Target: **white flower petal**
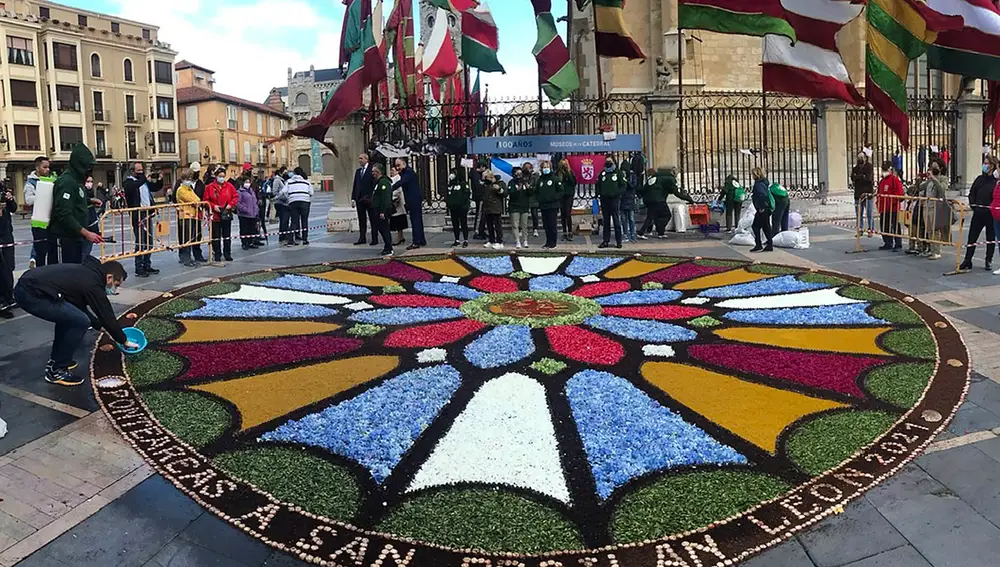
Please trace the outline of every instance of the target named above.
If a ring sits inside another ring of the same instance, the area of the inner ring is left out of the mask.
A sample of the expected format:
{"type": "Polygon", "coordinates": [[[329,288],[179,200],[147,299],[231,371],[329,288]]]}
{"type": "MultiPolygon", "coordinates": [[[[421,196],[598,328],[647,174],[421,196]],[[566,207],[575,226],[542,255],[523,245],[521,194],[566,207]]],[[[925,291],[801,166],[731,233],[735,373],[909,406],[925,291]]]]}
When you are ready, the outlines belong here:
{"type": "Polygon", "coordinates": [[[374,308],[372,305],[365,302],[356,302],[344,306],[346,308],[353,311],[360,311],[374,308]]]}
{"type": "Polygon", "coordinates": [[[560,461],[552,418],[547,404],[545,390],[538,382],[521,374],[509,373],[484,384],[456,420],[417,473],[406,492],[412,492],[423,488],[461,482],[501,483],[537,491],[564,502],[569,502],[570,496],[560,461]]]}
{"type": "Polygon", "coordinates": [[[566,260],[566,256],[552,257],[541,257],[519,256],[518,259],[522,270],[530,274],[537,275],[549,274],[555,272],[559,267],[566,260]]]}
{"type": "Polygon", "coordinates": [[[451,276],[444,276],[440,278],[440,281],[446,283],[458,283],[460,280],[460,278],[451,276]]]}
{"type": "Polygon", "coordinates": [[[243,285],[237,291],[213,297],[221,299],[230,299],[277,302],[301,304],[334,305],[341,305],[352,303],[352,300],[345,297],[292,290],[280,289],[249,285],[243,285]]]}
{"type": "Polygon", "coordinates": [[[593,275],[589,275],[581,278],[580,278],[582,282],[589,283],[593,283],[601,281],[601,279],[597,276],[593,275]]]}
{"type": "Polygon", "coordinates": [[[674,349],[668,345],[644,345],[642,350],[645,356],[654,357],[662,357],[669,358],[675,355],[674,349]]]}
{"type": "Polygon", "coordinates": [[[692,298],[688,298],[681,301],[682,304],[693,305],[699,305],[707,303],[711,300],[705,297],[694,297],[692,298]]]}
{"type": "Polygon", "coordinates": [[[421,363],[444,362],[447,357],[447,350],[440,348],[425,349],[417,353],[417,361],[421,363]]]}
{"type": "Polygon", "coordinates": [[[806,292],[768,296],[762,296],[727,300],[719,303],[718,307],[733,309],[756,309],[802,307],[816,307],[864,303],[864,301],[853,299],[839,295],[837,287],[806,292]]]}

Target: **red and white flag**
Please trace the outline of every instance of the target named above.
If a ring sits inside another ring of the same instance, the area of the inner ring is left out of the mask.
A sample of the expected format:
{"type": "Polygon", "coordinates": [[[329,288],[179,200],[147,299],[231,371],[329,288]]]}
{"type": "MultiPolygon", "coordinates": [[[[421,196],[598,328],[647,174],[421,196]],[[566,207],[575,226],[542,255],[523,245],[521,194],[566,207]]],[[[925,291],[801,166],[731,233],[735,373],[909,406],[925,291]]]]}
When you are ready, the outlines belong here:
{"type": "Polygon", "coordinates": [[[794,28],[797,38],[796,44],[782,35],[768,35],[764,38],[763,61],[763,85],[766,92],[777,92],[818,99],[838,99],[857,106],[864,106],[864,98],[855,87],[844,63],[837,41],[837,34],[843,27],[861,14],[865,4],[858,0],[781,0],[786,19],[794,28]]]}
{"type": "Polygon", "coordinates": [[[435,22],[428,43],[425,47],[423,58],[423,72],[426,76],[438,79],[444,79],[450,77],[460,70],[459,59],[457,55],[448,23],[448,13],[439,8],[435,17],[435,22]]]}

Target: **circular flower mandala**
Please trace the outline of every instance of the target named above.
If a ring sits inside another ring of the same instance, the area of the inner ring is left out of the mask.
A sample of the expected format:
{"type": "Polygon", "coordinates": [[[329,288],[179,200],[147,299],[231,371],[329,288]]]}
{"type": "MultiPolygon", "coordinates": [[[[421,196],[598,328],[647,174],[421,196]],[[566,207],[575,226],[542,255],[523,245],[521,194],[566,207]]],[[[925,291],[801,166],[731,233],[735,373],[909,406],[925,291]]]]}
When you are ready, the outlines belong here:
{"type": "Polygon", "coordinates": [[[159,471],[197,500],[251,534],[307,559],[342,564],[563,566],[595,557],[593,565],[732,564],[831,513],[902,466],[946,425],[967,387],[968,356],[955,330],[931,309],[887,289],[845,276],[779,266],[687,258],[536,255],[422,256],[261,272],[182,290],[135,309],[151,346],[134,358],[98,348],[95,352],[95,384],[100,401],[118,428],[159,471]]]}

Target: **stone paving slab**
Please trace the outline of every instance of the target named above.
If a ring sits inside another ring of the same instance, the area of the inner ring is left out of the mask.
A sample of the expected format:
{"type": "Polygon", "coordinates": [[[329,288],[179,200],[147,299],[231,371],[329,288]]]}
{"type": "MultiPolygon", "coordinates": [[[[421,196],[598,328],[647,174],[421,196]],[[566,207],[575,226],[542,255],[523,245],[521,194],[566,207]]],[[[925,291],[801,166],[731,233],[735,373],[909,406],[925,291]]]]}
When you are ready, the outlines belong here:
{"type": "Polygon", "coordinates": [[[798,538],[816,567],[837,567],[905,545],[907,541],[868,501],[861,499],[847,506],[843,514],[836,515],[813,529],[800,534],[798,538]],[[849,541],[852,545],[844,545],[844,541],[849,541]]]}

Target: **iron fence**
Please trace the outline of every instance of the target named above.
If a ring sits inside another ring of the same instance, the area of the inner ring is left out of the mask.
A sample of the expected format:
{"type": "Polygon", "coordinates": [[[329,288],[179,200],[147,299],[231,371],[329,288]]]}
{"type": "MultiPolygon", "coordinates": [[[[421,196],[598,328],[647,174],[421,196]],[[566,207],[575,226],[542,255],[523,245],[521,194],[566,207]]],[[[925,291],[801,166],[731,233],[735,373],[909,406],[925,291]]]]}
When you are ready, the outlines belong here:
{"type": "Polygon", "coordinates": [[[989,146],[993,151],[995,155],[998,149],[997,147],[998,138],[992,124],[990,122],[990,118],[991,118],[987,112],[990,108],[984,108],[983,133],[983,142],[984,146],[989,146]]]}
{"type": "Polygon", "coordinates": [[[847,134],[847,169],[851,170],[858,154],[865,148],[870,148],[872,152],[871,160],[877,170],[884,161],[892,162],[897,155],[902,161],[901,178],[906,185],[914,183],[917,177],[926,169],[930,159],[936,155],[943,157],[944,150],[948,152],[948,174],[953,185],[961,180],[955,168],[951,167],[958,141],[957,134],[958,109],[956,100],[940,98],[918,98],[908,100],[908,111],[910,126],[910,148],[903,148],[896,134],[886,125],[878,114],[872,108],[848,108],[846,116],[847,134]]]}
{"type": "MultiPolygon", "coordinates": [[[[450,170],[458,165],[465,154],[463,140],[468,137],[589,134],[599,134],[603,131],[613,130],[619,134],[638,134],[648,139],[648,113],[643,97],[627,95],[613,95],[601,101],[594,99],[572,99],[553,107],[534,98],[493,100],[482,103],[465,102],[456,104],[428,102],[413,106],[394,105],[387,109],[380,109],[369,115],[366,121],[368,148],[375,149],[382,145],[409,150],[413,166],[424,192],[426,210],[441,210],[446,208],[438,193],[447,181],[450,170]]],[[[594,194],[594,185],[577,185],[576,206],[588,206],[594,194]]],[[[491,156],[502,158],[533,157],[533,154],[508,153],[491,156]]],[[[561,155],[552,155],[555,161],[561,155]]],[[[616,157],[621,160],[625,154],[616,157]]]]}

